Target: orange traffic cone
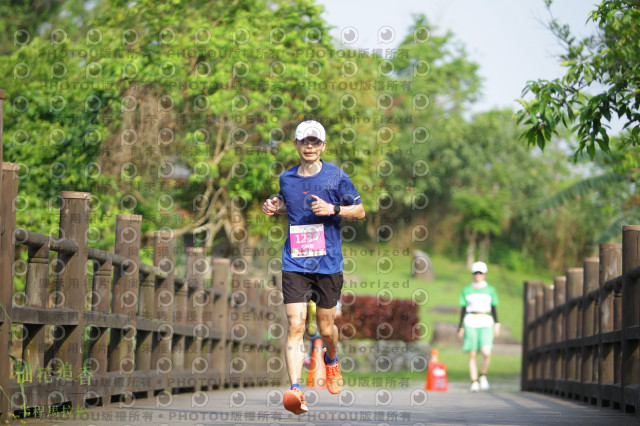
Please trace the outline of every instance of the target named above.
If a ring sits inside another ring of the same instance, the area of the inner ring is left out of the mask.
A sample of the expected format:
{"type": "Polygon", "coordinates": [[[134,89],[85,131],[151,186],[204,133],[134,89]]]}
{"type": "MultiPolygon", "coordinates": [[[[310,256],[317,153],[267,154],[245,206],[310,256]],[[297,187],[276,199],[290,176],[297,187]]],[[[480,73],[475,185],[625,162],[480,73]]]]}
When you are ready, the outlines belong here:
{"type": "Polygon", "coordinates": [[[434,348],[431,352],[431,356],[429,361],[426,379],[425,390],[442,391],[448,391],[448,383],[446,365],[438,360],[438,350],[434,348]]]}
{"type": "Polygon", "coordinates": [[[325,366],[323,358],[323,342],[321,338],[314,339],[311,363],[309,368],[307,380],[307,388],[324,388],[326,384],[326,375],[325,366]]]}

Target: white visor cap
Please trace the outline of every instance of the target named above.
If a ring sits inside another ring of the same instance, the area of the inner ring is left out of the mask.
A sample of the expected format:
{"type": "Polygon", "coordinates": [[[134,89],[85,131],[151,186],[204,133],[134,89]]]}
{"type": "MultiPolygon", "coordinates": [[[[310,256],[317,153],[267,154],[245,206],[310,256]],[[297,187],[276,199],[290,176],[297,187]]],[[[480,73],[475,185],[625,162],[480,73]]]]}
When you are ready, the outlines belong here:
{"type": "Polygon", "coordinates": [[[471,268],[471,272],[474,273],[479,272],[485,274],[486,274],[488,269],[486,264],[483,262],[474,262],[471,268]]]}
{"type": "Polygon", "coordinates": [[[326,141],[326,133],[324,128],[319,122],[312,120],[308,120],[300,123],[297,127],[295,133],[295,139],[300,141],[307,137],[314,137],[324,142],[326,141]]]}

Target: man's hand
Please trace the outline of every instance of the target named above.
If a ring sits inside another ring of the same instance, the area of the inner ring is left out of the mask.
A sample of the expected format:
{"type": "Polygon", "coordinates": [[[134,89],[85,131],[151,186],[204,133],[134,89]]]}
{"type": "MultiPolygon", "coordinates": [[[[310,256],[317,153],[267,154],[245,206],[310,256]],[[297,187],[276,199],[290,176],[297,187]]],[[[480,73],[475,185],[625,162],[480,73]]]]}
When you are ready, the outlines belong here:
{"type": "Polygon", "coordinates": [[[263,205],[263,213],[270,216],[274,215],[278,211],[279,207],[279,199],[278,197],[274,197],[271,199],[267,199],[263,205]]]}
{"type": "Polygon", "coordinates": [[[494,326],[494,337],[498,337],[500,334],[500,323],[495,323],[494,326]]]}
{"type": "Polygon", "coordinates": [[[459,338],[463,338],[464,336],[464,328],[462,327],[460,328],[459,329],[457,334],[459,338]]]}
{"type": "Polygon", "coordinates": [[[334,209],[333,205],[326,202],[315,195],[311,196],[316,200],[311,203],[312,210],[316,216],[330,216],[334,213],[334,209]]]}

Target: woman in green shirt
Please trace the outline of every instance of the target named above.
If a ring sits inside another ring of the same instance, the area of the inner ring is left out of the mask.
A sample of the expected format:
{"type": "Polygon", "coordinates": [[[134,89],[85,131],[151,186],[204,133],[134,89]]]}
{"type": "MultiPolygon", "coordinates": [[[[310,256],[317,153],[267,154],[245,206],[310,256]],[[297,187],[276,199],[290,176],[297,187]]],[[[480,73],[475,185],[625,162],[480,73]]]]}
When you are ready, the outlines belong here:
{"type": "Polygon", "coordinates": [[[469,352],[469,370],[472,383],[470,390],[474,392],[490,389],[486,376],[490,362],[494,336],[498,336],[500,328],[497,317],[496,307],[499,302],[495,288],[486,282],[487,265],[483,262],[475,262],[471,269],[474,279],[472,283],[463,288],[459,300],[461,312],[458,336],[463,339],[463,351],[469,352]],[[483,355],[480,376],[478,376],[478,370],[476,361],[478,351],[483,355]]]}

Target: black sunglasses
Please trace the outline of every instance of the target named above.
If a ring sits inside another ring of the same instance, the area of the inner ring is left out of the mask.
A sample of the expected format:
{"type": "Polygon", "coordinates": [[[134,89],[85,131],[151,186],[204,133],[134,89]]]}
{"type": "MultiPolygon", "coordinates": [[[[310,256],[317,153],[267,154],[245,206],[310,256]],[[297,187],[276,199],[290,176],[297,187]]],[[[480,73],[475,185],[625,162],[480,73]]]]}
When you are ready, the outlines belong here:
{"type": "Polygon", "coordinates": [[[319,146],[325,143],[321,140],[317,138],[313,137],[307,137],[301,140],[296,140],[297,143],[304,145],[310,144],[313,146],[319,146]]]}

